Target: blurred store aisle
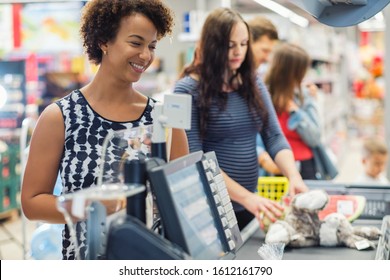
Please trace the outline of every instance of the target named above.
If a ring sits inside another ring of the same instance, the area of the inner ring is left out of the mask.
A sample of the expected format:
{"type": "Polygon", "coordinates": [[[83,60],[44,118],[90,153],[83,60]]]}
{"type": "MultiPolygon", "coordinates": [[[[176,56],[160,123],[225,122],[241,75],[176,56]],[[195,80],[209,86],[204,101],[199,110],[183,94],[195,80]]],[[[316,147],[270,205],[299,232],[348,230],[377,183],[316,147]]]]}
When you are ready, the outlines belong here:
{"type": "MultiPolygon", "coordinates": [[[[21,217],[15,217],[8,220],[4,220],[0,222],[0,259],[13,260],[19,260],[23,259],[23,248],[22,244],[23,240],[22,219],[21,217]]],[[[335,182],[344,183],[353,182],[355,178],[362,170],[360,152],[362,141],[358,138],[352,138],[348,140],[344,157],[338,163],[340,174],[335,178],[335,182]]],[[[27,244],[30,244],[33,232],[37,227],[37,223],[26,220],[25,223],[26,229],[26,236],[27,244]]],[[[26,246],[27,251],[29,251],[29,246],[26,246]]]]}
{"type": "Polygon", "coordinates": [[[356,177],[363,172],[362,157],[361,153],[362,145],[362,138],[350,137],[347,142],[345,146],[345,150],[343,158],[338,162],[339,171],[339,175],[334,179],[334,182],[341,183],[350,183],[354,182],[356,177]]]}

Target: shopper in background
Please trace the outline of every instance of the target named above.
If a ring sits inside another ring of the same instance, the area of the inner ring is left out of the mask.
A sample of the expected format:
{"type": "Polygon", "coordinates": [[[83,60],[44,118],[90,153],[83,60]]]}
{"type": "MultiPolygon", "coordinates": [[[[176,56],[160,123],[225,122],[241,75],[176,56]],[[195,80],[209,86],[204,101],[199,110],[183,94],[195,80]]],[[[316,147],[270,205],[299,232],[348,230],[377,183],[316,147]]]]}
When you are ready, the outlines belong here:
{"type": "MultiPolygon", "coordinates": [[[[252,47],[256,69],[262,79],[274,47],[277,43],[279,39],[277,28],[275,26],[270,20],[262,16],[256,16],[248,22],[252,37],[252,47]]],[[[259,134],[256,139],[257,145],[258,162],[260,167],[259,170],[259,176],[274,175],[280,175],[281,172],[266,150],[263,141],[259,134]]]]}
{"type": "Polygon", "coordinates": [[[277,113],[280,125],[292,149],[296,161],[298,161],[301,175],[303,179],[317,179],[313,153],[311,148],[321,144],[321,128],[320,128],[318,111],[312,94],[307,87],[303,87],[302,83],[311,61],[309,56],[305,50],[298,46],[290,43],[282,43],[274,49],[273,58],[265,78],[265,82],[271,95],[272,101],[277,113]]]}
{"type": "Polygon", "coordinates": [[[356,180],[356,183],[373,184],[390,184],[389,180],[385,176],[383,173],[386,168],[388,159],[388,149],[384,140],[378,137],[370,137],[364,141],[363,145],[362,154],[362,162],[364,169],[363,174],[359,175],[356,180]]]}
{"type": "MultiPolygon", "coordinates": [[[[137,126],[151,124],[153,120],[151,114],[155,104],[154,100],[133,89],[133,83],[137,82],[154,59],[157,41],[172,31],[173,20],[171,11],[159,0],[129,0],[123,1],[95,0],[87,3],[83,11],[80,29],[85,49],[89,59],[100,67],[91,82],[79,90],[75,90],[65,97],[47,107],[40,117],[32,137],[30,152],[23,181],[22,194],[22,204],[24,213],[30,220],[40,220],[53,223],[65,223],[63,214],[58,211],[56,205],[56,198],[52,193],[59,169],[60,171],[64,194],[95,186],[100,167],[103,140],[108,133],[137,126]]],[[[80,253],[81,258],[85,258],[86,249],[85,222],[79,222],[77,225],[79,248],[71,241],[68,227],[66,225],[63,235],[63,259],[74,259],[76,248],[80,253]]],[[[171,160],[188,153],[188,145],[184,130],[173,130],[171,160]]]]}
{"type": "Polygon", "coordinates": [[[262,16],[256,16],[248,22],[252,37],[252,48],[255,62],[255,66],[261,76],[263,77],[264,71],[267,64],[270,60],[271,54],[274,47],[278,42],[279,38],[277,29],[273,23],[268,19],[262,16]]]}
{"type": "Polygon", "coordinates": [[[204,23],[197,53],[197,60],[184,70],[184,76],[175,85],[174,92],[180,94],[189,94],[193,97],[191,130],[186,131],[191,152],[202,150],[206,152],[215,150],[231,198],[234,202],[234,209],[241,229],[256,217],[262,226],[261,218],[264,213],[273,221],[281,215],[282,207],[275,202],[259,196],[255,193],[258,179],[258,166],[256,152],[256,135],[260,133],[269,152],[285,175],[289,178],[291,194],[307,191],[307,187],[304,183],[296,167],[291,150],[281,130],[268,93],[263,83],[256,75],[248,25],[237,12],[227,8],[220,8],[211,12],[204,23]]]}

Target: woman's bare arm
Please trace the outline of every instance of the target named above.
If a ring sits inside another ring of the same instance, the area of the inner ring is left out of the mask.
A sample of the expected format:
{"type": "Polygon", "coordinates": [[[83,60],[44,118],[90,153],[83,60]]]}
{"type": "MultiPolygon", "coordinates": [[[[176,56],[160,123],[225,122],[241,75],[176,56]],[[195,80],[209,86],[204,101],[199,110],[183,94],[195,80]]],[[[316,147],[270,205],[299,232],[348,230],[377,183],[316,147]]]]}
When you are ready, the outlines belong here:
{"type": "Polygon", "coordinates": [[[55,184],[59,169],[60,160],[62,155],[64,144],[64,127],[63,118],[60,109],[55,103],[46,108],[40,117],[34,130],[31,140],[28,159],[24,174],[22,185],[21,199],[23,211],[27,218],[33,220],[40,220],[51,223],[65,223],[63,214],[58,211],[56,205],[56,198],[53,194],[55,184]]]}

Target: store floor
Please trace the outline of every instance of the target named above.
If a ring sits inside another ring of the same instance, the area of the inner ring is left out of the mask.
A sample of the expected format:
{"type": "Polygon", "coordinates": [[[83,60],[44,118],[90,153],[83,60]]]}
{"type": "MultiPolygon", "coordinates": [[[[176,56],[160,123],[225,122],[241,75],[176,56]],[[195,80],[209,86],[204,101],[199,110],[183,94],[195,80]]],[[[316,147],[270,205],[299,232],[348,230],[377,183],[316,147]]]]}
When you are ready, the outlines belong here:
{"type": "MultiPolygon", "coordinates": [[[[0,259],[9,260],[15,260],[30,259],[29,254],[31,241],[34,231],[38,228],[38,223],[29,221],[18,216],[12,218],[3,220],[0,221],[0,259]],[[25,232],[25,244],[27,244],[24,248],[23,243],[23,232],[25,232]],[[23,251],[23,248],[26,250],[26,255],[23,251]],[[24,226],[26,230],[22,230],[24,226]]],[[[360,156],[361,140],[357,138],[348,139],[348,145],[343,157],[338,164],[340,173],[335,181],[340,183],[347,182],[353,182],[355,177],[362,171],[361,160],[360,156]]]]}

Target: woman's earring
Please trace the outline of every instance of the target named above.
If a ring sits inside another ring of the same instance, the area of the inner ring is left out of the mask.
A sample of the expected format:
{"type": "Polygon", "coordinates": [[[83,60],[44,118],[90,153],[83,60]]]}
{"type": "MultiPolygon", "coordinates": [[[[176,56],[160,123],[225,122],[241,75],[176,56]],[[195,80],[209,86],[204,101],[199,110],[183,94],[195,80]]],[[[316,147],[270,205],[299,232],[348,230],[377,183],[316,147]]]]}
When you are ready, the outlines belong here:
{"type": "Polygon", "coordinates": [[[107,55],[107,51],[103,51],[104,55],[107,55]]]}

